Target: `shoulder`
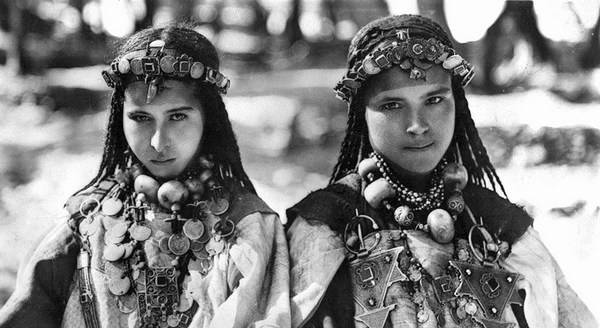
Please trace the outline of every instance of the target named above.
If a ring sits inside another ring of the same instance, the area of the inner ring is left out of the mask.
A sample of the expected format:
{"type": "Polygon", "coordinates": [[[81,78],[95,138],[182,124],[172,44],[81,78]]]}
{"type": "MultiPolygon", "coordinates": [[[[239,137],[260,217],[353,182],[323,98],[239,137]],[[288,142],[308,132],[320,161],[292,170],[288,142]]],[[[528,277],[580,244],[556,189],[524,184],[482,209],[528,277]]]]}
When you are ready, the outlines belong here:
{"type": "Polygon", "coordinates": [[[324,188],[309,193],[306,197],[286,211],[287,219],[286,227],[289,227],[297,217],[301,216],[309,222],[319,222],[327,224],[335,231],[339,231],[343,225],[346,218],[351,217],[353,214],[357,203],[361,197],[360,193],[362,181],[358,174],[353,173],[324,188]]]}
{"type": "Polygon", "coordinates": [[[524,234],[533,223],[533,218],[521,207],[498,195],[496,192],[480,186],[469,184],[463,191],[464,200],[469,206],[476,218],[483,218],[484,223],[488,229],[495,233],[503,240],[507,241],[511,244],[524,234]]]}

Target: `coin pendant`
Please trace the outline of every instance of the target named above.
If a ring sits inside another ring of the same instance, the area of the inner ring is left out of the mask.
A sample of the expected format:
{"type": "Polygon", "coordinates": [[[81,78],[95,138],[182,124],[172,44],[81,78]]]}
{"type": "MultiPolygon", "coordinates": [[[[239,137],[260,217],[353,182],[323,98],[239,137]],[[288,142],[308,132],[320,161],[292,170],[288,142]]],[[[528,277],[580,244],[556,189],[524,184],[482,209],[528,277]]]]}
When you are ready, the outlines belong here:
{"type": "Polygon", "coordinates": [[[121,245],[112,244],[108,245],[104,248],[104,258],[109,261],[116,261],[122,258],[125,252],[125,248],[121,245]]]}
{"type": "Polygon", "coordinates": [[[169,243],[169,236],[163,236],[159,241],[159,247],[161,251],[165,253],[170,254],[171,252],[168,245],[169,243]]]}
{"type": "Polygon", "coordinates": [[[117,304],[120,312],[126,314],[130,313],[136,310],[137,306],[137,298],[134,292],[133,294],[119,296],[117,300],[117,304]]]}
{"type": "Polygon", "coordinates": [[[211,202],[209,207],[212,213],[216,215],[220,215],[226,212],[229,208],[229,201],[223,198],[217,198],[211,202]]]}
{"type": "Polygon", "coordinates": [[[131,283],[128,277],[121,278],[123,279],[113,278],[109,279],[108,286],[110,292],[114,295],[118,296],[126,294],[129,290],[131,286],[131,283]]]}
{"type": "Polygon", "coordinates": [[[128,259],[132,255],[134,248],[134,244],[130,242],[130,243],[125,244],[123,245],[124,249],[124,253],[123,256],[124,259],[128,259]]]}
{"type": "Polygon", "coordinates": [[[196,240],[200,238],[205,232],[204,223],[203,225],[202,221],[196,219],[192,219],[185,222],[183,226],[183,231],[186,236],[190,239],[192,240],[196,240]]]}
{"type": "Polygon", "coordinates": [[[220,254],[223,250],[225,246],[225,241],[222,239],[217,239],[213,237],[210,240],[207,244],[205,248],[208,254],[212,256],[220,254]]]}
{"type": "Polygon", "coordinates": [[[81,235],[86,236],[90,236],[94,234],[98,229],[98,227],[99,223],[95,221],[98,221],[88,217],[82,220],[79,225],[79,231],[81,235]]]}
{"type": "Polygon", "coordinates": [[[119,279],[123,277],[123,274],[126,270],[121,262],[106,262],[104,267],[104,271],[107,277],[110,278],[119,278],[119,279]]]}
{"type": "Polygon", "coordinates": [[[144,241],[148,239],[151,236],[152,232],[151,228],[146,225],[146,224],[137,222],[130,229],[130,234],[132,238],[138,241],[144,241]]]}
{"type": "Polygon", "coordinates": [[[167,323],[169,327],[177,327],[179,323],[179,316],[175,314],[172,314],[167,317],[167,323]]]}
{"type": "Polygon", "coordinates": [[[168,240],[168,247],[171,252],[176,255],[182,255],[186,253],[189,249],[190,247],[190,240],[184,235],[180,233],[172,235],[171,235],[168,240]]]}
{"type": "Polygon", "coordinates": [[[205,246],[205,242],[200,242],[196,240],[191,240],[190,247],[190,249],[194,252],[196,252],[203,251],[205,246]]]}
{"type": "Polygon", "coordinates": [[[102,213],[106,215],[112,216],[116,216],[121,211],[123,207],[123,202],[118,199],[114,198],[110,198],[103,202],[102,207],[102,213]]]}

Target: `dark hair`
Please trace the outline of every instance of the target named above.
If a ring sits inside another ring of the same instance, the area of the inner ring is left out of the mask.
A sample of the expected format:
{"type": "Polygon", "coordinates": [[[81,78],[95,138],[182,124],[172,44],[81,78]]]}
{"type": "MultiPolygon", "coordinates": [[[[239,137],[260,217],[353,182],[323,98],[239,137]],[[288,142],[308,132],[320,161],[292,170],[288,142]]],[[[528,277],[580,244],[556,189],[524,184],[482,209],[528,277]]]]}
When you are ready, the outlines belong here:
{"type": "MultiPolygon", "coordinates": [[[[461,158],[469,173],[470,182],[480,186],[487,187],[488,181],[495,192],[497,184],[506,196],[504,188],[489,158],[472,119],[465,93],[458,77],[452,77],[452,89],[456,107],[455,116],[455,128],[452,141],[446,153],[446,158],[451,161],[455,161],[461,158]]],[[[453,46],[446,32],[435,22],[427,18],[416,15],[398,15],[385,17],[371,22],[359,30],[350,45],[347,59],[348,67],[353,67],[377,47],[385,38],[384,34],[391,29],[408,29],[411,37],[429,38],[434,37],[448,46],[453,46]]],[[[373,151],[369,141],[365,117],[364,86],[351,101],[348,106],[348,117],[346,134],[341,147],[340,154],[329,181],[330,185],[357,168],[358,163],[373,151]]]]}
{"type": "MultiPolygon", "coordinates": [[[[232,179],[251,192],[256,193],[253,185],[246,174],[242,165],[238,145],[225,106],[216,86],[210,83],[188,80],[189,86],[194,89],[194,95],[199,99],[204,110],[205,122],[200,148],[203,154],[212,154],[215,165],[216,175],[219,179],[224,179],[224,172],[231,172],[232,179]]],[[[145,49],[150,42],[160,39],[164,41],[166,48],[173,48],[215,69],[219,69],[219,61],[216,49],[209,40],[194,30],[194,25],[189,23],[176,23],[163,28],[150,28],[142,30],[127,38],[117,51],[116,56],[120,56],[133,51],[145,49]]],[[[125,168],[128,164],[130,153],[123,129],[123,107],[126,84],[116,86],[113,92],[102,160],[97,174],[83,189],[87,188],[113,174],[117,168],[125,168]]],[[[193,167],[196,162],[193,158],[188,168],[193,167]]]]}

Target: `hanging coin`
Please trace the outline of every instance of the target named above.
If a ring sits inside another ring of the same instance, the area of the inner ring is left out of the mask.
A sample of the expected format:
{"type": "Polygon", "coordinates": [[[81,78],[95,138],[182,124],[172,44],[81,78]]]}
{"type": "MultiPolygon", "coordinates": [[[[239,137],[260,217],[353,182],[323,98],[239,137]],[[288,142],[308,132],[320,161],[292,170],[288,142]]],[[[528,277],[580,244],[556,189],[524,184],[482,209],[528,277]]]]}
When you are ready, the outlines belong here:
{"type": "Polygon", "coordinates": [[[122,295],[117,298],[117,304],[120,312],[126,314],[131,313],[136,310],[137,306],[137,297],[135,293],[133,293],[126,295],[122,295]]]}
{"type": "Polygon", "coordinates": [[[167,318],[167,325],[170,327],[177,327],[179,324],[180,319],[179,315],[175,314],[170,314],[167,318]]]}
{"type": "Polygon", "coordinates": [[[109,261],[116,261],[122,258],[125,252],[125,248],[121,245],[111,244],[104,248],[104,258],[109,261]]]}
{"type": "Polygon", "coordinates": [[[110,198],[103,202],[102,207],[102,213],[109,216],[116,216],[122,210],[123,206],[123,204],[119,199],[115,198],[110,198]]]}
{"type": "Polygon", "coordinates": [[[226,199],[222,198],[217,198],[211,201],[209,206],[212,213],[216,215],[220,215],[226,212],[229,208],[229,203],[226,199]]]}
{"type": "Polygon", "coordinates": [[[159,241],[159,247],[161,251],[165,253],[170,254],[171,252],[169,248],[169,236],[163,236],[159,241]]]}
{"type": "Polygon", "coordinates": [[[131,286],[131,283],[128,277],[126,277],[119,279],[117,278],[113,278],[109,279],[108,284],[109,291],[114,295],[120,296],[126,294],[129,290],[131,286]]]}
{"type": "Polygon", "coordinates": [[[180,233],[172,235],[171,235],[168,240],[168,247],[171,252],[176,255],[182,255],[186,253],[189,249],[190,247],[190,240],[184,235],[180,233]]]}
{"type": "MultiPolygon", "coordinates": [[[[195,240],[191,240],[190,247],[190,249],[194,252],[204,251],[205,249],[205,245],[208,240],[204,241],[195,240]]],[[[209,233],[205,234],[208,235],[208,234],[209,233]]]]}
{"type": "Polygon", "coordinates": [[[225,246],[225,241],[219,237],[218,240],[214,237],[210,239],[210,241],[206,244],[205,248],[209,255],[213,256],[216,255],[220,254],[223,250],[225,246]]]}
{"type": "Polygon", "coordinates": [[[94,234],[98,229],[99,224],[97,221],[99,220],[95,220],[90,217],[87,217],[80,222],[79,227],[79,233],[84,236],[90,236],[94,234]]]}
{"type": "Polygon", "coordinates": [[[203,236],[204,232],[205,234],[205,229],[204,225],[201,220],[195,219],[191,219],[193,220],[189,220],[184,224],[182,229],[184,233],[188,238],[192,240],[196,240],[203,236]]]}
{"type": "Polygon", "coordinates": [[[151,228],[149,227],[145,224],[141,222],[136,222],[129,230],[132,238],[138,241],[144,241],[148,239],[151,236],[152,232],[151,228]]]}
{"type": "Polygon", "coordinates": [[[125,271],[125,268],[123,268],[121,262],[106,262],[104,267],[104,271],[106,275],[110,278],[122,278],[125,271]]]}
{"type": "Polygon", "coordinates": [[[130,243],[125,244],[123,245],[124,249],[123,259],[127,259],[132,255],[134,248],[134,244],[130,242],[130,243]]]}

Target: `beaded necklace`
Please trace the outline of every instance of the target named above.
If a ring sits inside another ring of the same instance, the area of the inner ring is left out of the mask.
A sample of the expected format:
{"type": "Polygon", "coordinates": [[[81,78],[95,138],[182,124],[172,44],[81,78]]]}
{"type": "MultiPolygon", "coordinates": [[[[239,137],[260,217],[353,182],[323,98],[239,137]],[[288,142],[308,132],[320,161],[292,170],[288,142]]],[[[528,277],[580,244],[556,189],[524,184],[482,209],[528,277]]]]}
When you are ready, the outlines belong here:
{"type": "MultiPolygon", "coordinates": [[[[198,306],[191,297],[184,280],[188,269],[199,272],[203,276],[207,275],[213,266],[214,257],[226,251],[235,235],[235,224],[225,216],[229,208],[229,193],[218,181],[212,171],[214,164],[206,158],[201,158],[202,171],[185,175],[182,181],[170,180],[161,184],[144,173],[140,165],[133,165],[127,171],[117,170],[114,177],[117,183],[94,212],[86,213],[79,226],[79,232],[87,238],[95,233],[101,221],[105,226],[103,257],[106,261],[104,266],[109,291],[114,295],[117,306],[122,313],[129,313],[138,309],[142,327],[158,326],[186,327],[198,306]]],[[[222,178],[231,174],[220,171],[222,178]]]]}

